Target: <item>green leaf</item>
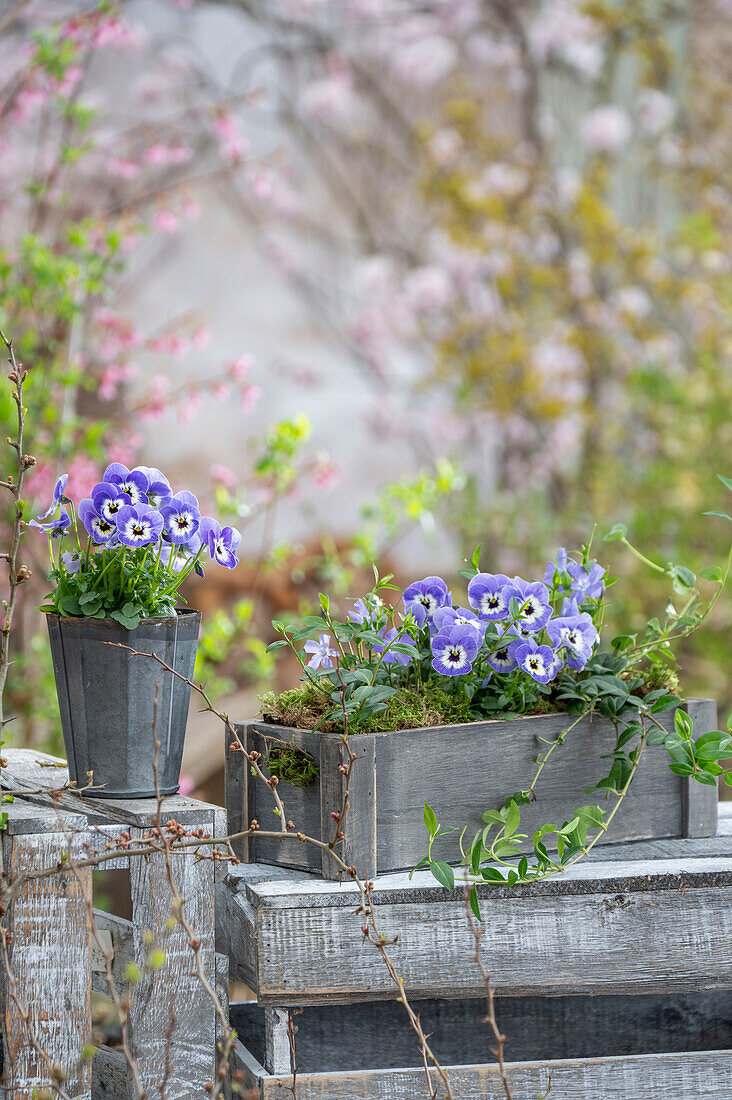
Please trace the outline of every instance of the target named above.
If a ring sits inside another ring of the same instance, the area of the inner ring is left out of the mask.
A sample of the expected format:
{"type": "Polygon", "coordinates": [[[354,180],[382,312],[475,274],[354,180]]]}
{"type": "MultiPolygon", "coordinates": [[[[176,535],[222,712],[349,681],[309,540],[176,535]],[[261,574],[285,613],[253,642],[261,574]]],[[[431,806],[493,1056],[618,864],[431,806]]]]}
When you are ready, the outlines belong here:
{"type": "Polygon", "coordinates": [[[604,541],[618,541],[624,539],[627,535],[627,526],[621,523],[616,523],[604,537],[604,541]]]}
{"type": "Polygon", "coordinates": [[[429,804],[424,803],[424,822],[430,837],[434,836],[438,828],[438,823],[435,812],[429,804]]]}
{"type": "Polygon", "coordinates": [[[520,826],[521,818],[520,810],[516,802],[512,800],[509,805],[505,826],[505,837],[507,839],[514,835],[520,826]]]}
{"type": "Polygon", "coordinates": [[[325,613],[328,614],[330,606],[329,597],[323,593],[319,593],[319,601],[322,608],[325,613]]]}
{"type": "Polygon", "coordinates": [[[485,881],[505,883],[505,879],[501,872],[495,868],[489,867],[482,870],[482,876],[485,881]]]}
{"type": "Polygon", "coordinates": [[[722,578],[722,569],[718,566],[710,566],[700,571],[700,578],[711,581],[720,581],[722,578]]]}
{"type": "Polygon", "coordinates": [[[482,917],[480,911],[479,902],[477,894],[477,888],[473,885],[469,895],[470,907],[477,920],[482,923],[482,917]]]}
{"type": "Polygon", "coordinates": [[[708,516],[723,518],[732,522],[732,516],[726,513],[719,511],[712,511],[704,512],[703,515],[708,516]]]}
{"type": "Polygon", "coordinates": [[[452,867],[444,861],[432,861],[430,864],[430,869],[433,875],[438,882],[451,892],[455,889],[454,872],[452,867]]]}
{"type": "Polygon", "coordinates": [[[281,648],[288,645],[287,641],[283,639],[279,639],[270,643],[266,648],[266,652],[270,652],[281,648]]]}
{"type": "Polygon", "coordinates": [[[717,477],[722,483],[727,488],[732,491],[732,480],[718,473],[717,477]]]}

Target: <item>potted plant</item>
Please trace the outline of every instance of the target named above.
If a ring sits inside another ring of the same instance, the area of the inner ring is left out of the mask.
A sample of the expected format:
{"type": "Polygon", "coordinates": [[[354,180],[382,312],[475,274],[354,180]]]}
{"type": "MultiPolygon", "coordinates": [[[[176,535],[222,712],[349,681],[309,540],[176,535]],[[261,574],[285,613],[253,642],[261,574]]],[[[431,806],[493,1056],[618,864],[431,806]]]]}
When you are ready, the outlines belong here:
{"type": "MultiPolygon", "coordinates": [[[[468,585],[457,598],[442,578],[432,575],[398,590],[388,576],[355,603],[345,618],[334,618],[327,596],[321,596],[321,615],[306,616],[299,626],[272,624],[281,636],[272,646],[290,646],[300,662],[303,680],[297,689],[263,697],[262,718],[239,728],[246,753],[257,753],[278,787],[287,815],[340,849],[346,862],[372,874],[407,868],[423,860],[446,885],[454,881],[448,863],[464,858],[475,873],[515,880],[561,868],[598,841],[715,833],[719,760],[732,755],[732,738],[717,730],[716,704],[709,700],[681,700],[672,645],[700,625],[722,592],[730,565],[704,571],[711,592],[702,597],[703,583],[685,567],[655,565],[631,546],[621,525],[606,537],[623,541],[637,557],[667,576],[680,606],[670,600],[663,620],[653,619],[644,630],[617,635],[603,651],[599,643],[610,583],[605,568],[591,556],[591,543],[572,555],[561,549],[541,579],[530,580],[480,570],[480,546],[462,573],[468,585]],[[653,743],[666,745],[669,756],[644,752],[653,743]]],[[[231,825],[246,829],[254,818],[263,832],[271,832],[265,793],[247,775],[247,758],[232,745],[227,755],[231,825]]],[[[296,840],[256,836],[240,846],[239,857],[332,872],[331,861],[296,840]]]]}
{"type": "Polygon", "coordinates": [[[164,670],[158,661],[134,658],[130,650],[156,656],[189,680],[193,675],[201,617],[198,611],[177,606],[179,588],[193,570],[202,575],[206,559],[234,569],[240,533],[201,514],[196,497],[185,489],[174,494],[167,478],[157,469],[141,466],[131,469],[113,462],[77,509],[66,493],[67,474],[58,478],[50,507],[30,524],[48,535],[52,579],[56,586],[41,609],[46,614],[70,778],[85,795],[103,798],[153,797],[156,793],[155,766],[159,793],[167,795],[177,792],[190,696],[190,686],[164,670]],[[156,763],[155,741],[160,742],[156,763]]]}

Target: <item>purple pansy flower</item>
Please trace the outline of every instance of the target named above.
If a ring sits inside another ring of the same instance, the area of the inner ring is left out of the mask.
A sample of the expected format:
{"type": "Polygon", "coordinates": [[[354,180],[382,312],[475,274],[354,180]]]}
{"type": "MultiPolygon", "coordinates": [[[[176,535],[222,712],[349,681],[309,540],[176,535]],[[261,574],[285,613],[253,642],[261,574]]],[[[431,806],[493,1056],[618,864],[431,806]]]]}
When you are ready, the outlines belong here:
{"type": "Polygon", "coordinates": [[[567,570],[568,556],[566,548],[560,547],[557,552],[556,559],[547,563],[545,575],[543,580],[545,585],[549,588],[554,588],[554,583],[555,573],[561,573],[567,570]]]}
{"type": "Polygon", "coordinates": [[[552,610],[549,600],[549,592],[545,584],[541,582],[527,582],[516,576],[513,580],[513,593],[519,601],[522,607],[521,613],[515,621],[519,626],[533,633],[537,633],[547,622],[551,616],[552,610]]]}
{"type": "Polygon", "coordinates": [[[160,510],[163,517],[165,538],[176,544],[183,544],[188,545],[198,532],[201,516],[197,498],[190,492],[183,490],[172,497],[168,503],[162,506],[160,510]]]}
{"type": "Polygon", "coordinates": [[[475,630],[482,643],[487,627],[487,622],[481,620],[472,610],[460,607],[456,608],[450,607],[441,607],[434,612],[433,623],[437,632],[443,631],[457,625],[470,627],[475,630]]]}
{"type": "Polygon", "coordinates": [[[470,672],[472,668],[472,661],[475,657],[480,647],[481,642],[477,633],[472,627],[460,626],[454,626],[438,633],[431,639],[431,645],[433,657],[432,666],[438,673],[449,676],[462,675],[470,672]]]}
{"type": "MultiPolygon", "coordinates": [[[[414,647],[415,643],[414,639],[406,633],[399,636],[399,631],[395,628],[383,629],[379,632],[385,643],[389,643],[398,639],[399,642],[414,647]]],[[[404,666],[408,665],[416,654],[416,648],[415,652],[412,656],[391,650],[387,651],[382,659],[382,664],[391,664],[398,663],[404,666]]],[[[374,653],[384,653],[385,646],[373,645],[374,653]]]]}
{"type": "Polygon", "coordinates": [[[141,473],[145,476],[147,483],[146,493],[149,504],[159,510],[165,504],[169,503],[172,496],[172,490],[168,480],[159,469],[145,466],[136,466],[131,473],[141,473]]]}
{"type": "Polygon", "coordinates": [[[100,482],[91,489],[91,498],[98,514],[111,523],[116,523],[116,517],[123,506],[132,503],[129,495],[121,490],[117,484],[100,482]]]}
{"type": "Polygon", "coordinates": [[[122,463],[112,463],[105,470],[102,481],[111,484],[117,485],[121,492],[127,494],[132,505],[147,503],[148,478],[141,468],[130,470],[122,463]]]}
{"type": "Polygon", "coordinates": [[[563,600],[561,610],[561,616],[566,617],[579,615],[579,608],[576,595],[572,595],[563,600]]]}
{"type": "Polygon", "coordinates": [[[547,624],[547,631],[554,647],[555,651],[565,648],[569,651],[568,665],[577,671],[584,668],[592,653],[594,647],[599,639],[599,635],[590,615],[586,613],[553,619],[547,624]]]}
{"type": "Polygon", "coordinates": [[[241,535],[237,530],[227,526],[223,528],[216,520],[209,517],[205,517],[200,520],[198,532],[203,543],[208,547],[211,559],[231,570],[238,564],[239,558],[235,552],[241,541],[241,535]]]}
{"type": "Polygon", "coordinates": [[[62,474],[58,479],[54,488],[52,502],[48,509],[37,517],[38,521],[42,521],[54,513],[61,503],[64,498],[64,493],[69,474],[62,474]]]}
{"type": "Polygon", "coordinates": [[[308,666],[316,670],[320,668],[333,668],[333,658],[338,656],[337,651],[330,647],[331,638],[330,634],[324,633],[320,633],[318,641],[310,640],[306,641],[303,648],[305,652],[311,654],[311,658],[308,662],[308,666]]]}
{"type": "Polygon", "coordinates": [[[572,579],[571,591],[577,595],[580,603],[588,599],[600,598],[604,591],[604,583],[603,578],[607,571],[596,562],[583,564],[573,562],[569,562],[567,570],[572,579]]]}
{"type": "Polygon", "coordinates": [[[111,521],[102,516],[93,499],[85,498],[80,501],[78,508],[78,515],[85,528],[96,543],[108,543],[116,539],[117,533],[116,521],[111,521]]]}
{"type": "Polygon", "coordinates": [[[468,585],[468,599],[470,604],[478,613],[481,619],[494,622],[509,618],[509,604],[511,596],[515,594],[511,580],[506,575],[500,574],[478,573],[470,581],[468,585]]]}
{"type": "Polygon", "coordinates": [[[62,508],[61,513],[58,517],[47,522],[42,522],[40,516],[38,520],[33,520],[29,521],[28,526],[35,527],[54,538],[60,537],[68,530],[71,525],[71,520],[66,510],[62,508]]]}
{"type": "Polygon", "coordinates": [[[119,540],[123,545],[134,547],[149,545],[158,541],[162,532],[163,524],[163,518],[160,512],[145,503],[129,505],[124,505],[117,515],[117,532],[119,540]]]}
{"type": "Polygon", "coordinates": [[[449,606],[451,602],[451,595],[445,583],[441,578],[434,576],[429,576],[420,581],[413,582],[405,589],[403,597],[406,610],[410,612],[418,625],[422,626],[427,620],[431,621],[435,611],[440,607],[449,606]]]}
{"type": "Polygon", "coordinates": [[[536,681],[542,683],[547,683],[555,677],[560,667],[553,650],[547,645],[538,645],[535,639],[531,638],[515,646],[514,655],[518,665],[536,681]]]}
{"type": "Polygon", "coordinates": [[[496,672],[504,674],[512,671],[517,668],[517,662],[511,649],[518,643],[513,642],[509,644],[504,644],[499,648],[493,651],[488,657],[488,663],[492,669],[496,672]]]}

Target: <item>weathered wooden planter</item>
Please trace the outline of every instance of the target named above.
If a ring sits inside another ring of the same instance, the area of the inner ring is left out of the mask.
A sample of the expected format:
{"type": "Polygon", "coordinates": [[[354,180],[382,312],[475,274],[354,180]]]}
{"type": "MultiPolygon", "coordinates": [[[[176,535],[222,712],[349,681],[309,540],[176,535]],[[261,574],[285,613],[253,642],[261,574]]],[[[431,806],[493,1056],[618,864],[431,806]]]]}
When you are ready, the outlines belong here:
{"type": "MultiPolygon", "coordinates": [[[[372,875],[411,868],[426,852],[423,804],[429,802],[443,826],[468,826],[469,835],[482,826],[481,815],[488,809],[499,809],[511,794],[528,786],[534,773],[536,756],[573,721],[563,714],[351,736],[350,743],[358,758],[353,768],[344,840],[339,849],[346,863],[372,875]]],[[[717,790],[671,773],[664,748],[648,747],[625,800],[604,842],[671,837],[703,837],[715,834],[717,823],[717,790]]],[[[248,750],[257,750],[264,756],[285,742],[311,755],[318,766],[318,779],[304,788],[281,782],[279,789],[287,814],[303,832],[330,842],[334,834],[333,813],[341,810],[345,778],[340,769],[347,757],[339,734],[293,729],[256,721],[236,727],[248,750]]],[[[594,715],[580,722],[554,752],[537,785],[535,802],[522,808],[522,831],[530,834],[543,823],[567,821],[577,806],[603,802],[603,792],[586,793],[610,769],[606,757],[615,746],[615,729],[609,721],[594,715]]],[[[227,801],[230,833],[246,828],[254,818],[263,830],[276,827],[271,794],[261,781],[253,778],[241,753],[227,751],[227,801]]],[[[237,854],[243,861],[269,863],[321,872],[327,878],[335,877],[337,868],[329,855],[291,838],[283,841],[256,837],[238,843],[237,854]]],[[[717,728],[717,707],[712,700],[694,699],[684,704],[698,735],[717,728]]],[[[459,857],[456,837],[440,840],[439,858],[456,861],[459,857]]],[[[673,711],[658,715],[669,731],[673,726],[673,711]]]]}

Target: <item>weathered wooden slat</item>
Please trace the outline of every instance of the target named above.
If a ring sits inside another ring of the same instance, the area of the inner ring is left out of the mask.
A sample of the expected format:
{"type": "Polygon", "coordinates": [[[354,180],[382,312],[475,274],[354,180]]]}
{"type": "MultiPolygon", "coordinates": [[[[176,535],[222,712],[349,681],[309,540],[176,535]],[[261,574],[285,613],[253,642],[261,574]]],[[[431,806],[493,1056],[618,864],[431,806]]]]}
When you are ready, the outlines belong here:
{"type": "MultiPolygon", "coordinates": [[[[553,1091],[559,1100],[588,1100],[593,1097],[621,1100],[667,1100],[698,1100],[702,1097],[726,1097],[732,1093],[732,1051],[712,1051],[699,1053],[678,1053],[540,1062],[510,1063],[507,1068],[512,1086],[518,1096],[538,1096],[546,1092],[551,1072],[553,1091]]],[[[424,1071],[419,1068],[297,1075],[297,1100],[413,1100],[425,1090],[424,1071]]],[[[505,1096],[496,1066],[448,1066],[451,1087],[460,1100],[502,1100],[505,1096]]],[[[269,1076],[241,1044],[237,1044],[237,1063],[245,1075],[245,1085],[254,1089],[261,1100],[290,1100],[292,1079],[269,1076]]],[[[433,1070],[432,1078],[438,1100],[443,1100],[445,1092],[433,1070]]]]}
{"type": "Polygon", "coordinates": [[[264,1012],[264,1064],[269,1073],[277,1075],[288,1074],[292,1072],[291,1052],[288,1031],[289,1014],[287,1010],[276,1008],[266,1008],[264,1012]]]}
{"type": "MultiPolygon", "coordinates": [[[[227,809],[227,833],[232,835],[247,829],[249,825],[247,814],[249,802],[248,788],[249,778],[249,770],[239,751],[234,752],[230,749],[231,735],[224,729],[225,789],[225,802],[227,809]]],[[[231,845],[237,857],[244,862],[249,861],[250,851],[249,838],[240,838],[231,845]]],[[[246,725],[238,725],[237,730],[242,741],[246,746],[246,725]]]]}
{"type": "MultiPolygon", "coordinates": [[[[682,831],[684,836],[689,838],[708,837],[716,832],[718,820],[718,802],[709,796],[710,790],[715,793],[713,788],[706,787],[691,778],[685,778],[682,787],[682,831]]],[[[715,702],[705,699],[690,699],[684,708],[692,720],[694,727],[694,736],[717,728],[717,707],[715,702]]]]}
{"type": "MultiPolygon", "coordinates": [[[[373,738],[353,738],[351,750],[356,756],[351,772],[346,819],[343,827],[344,839],[334,848],[348,866],[355,866],[362,878],[369,878],[377,872],[377,812],[376,743],[373,738]]],[[[340,814],[343,804],[347,776],[340,771],[341,767],[348,767],[348,757],[344,743],[340,739],[320,738],[320,836],[329,841],[333,838],[336,826],[332,814],[340,814]]],[[[327,852],[321,852],[321,870],[325,879],[336,879],[339,873],[337,865],[327,852]]]]}
{"type": "MultiPolygon", "coordinates": [[[[127,980],[126,971],[128,964],[134,960],[133,927],[132,922],[120,917],[94,909],[94,917],[97,933],[102,937],[106,936],[113,951],[112,968],[112,975],[115,986],[121,994],[127,991],[127,980]]],[[[96,991],[109,995],[109,988],[106,977],[106,969],[103,955],[92,932],[92,988],[96,991]]]]}
{"type": "MultiPolygon", "coordinates": [[[[90,999],[91,977],[90,924],[85,900],[91,893],[91,872],[68,869],[50,878],[31,881],[20,889],[3,921],[11,934],[10,965],[17,984],[15,990],[22,1012],[12,998],[4,967],[0,967],[3,985],[2,1025],[7,1094],[14,1100],[29,1100],[49,1083],[49,1071],[31,1044],[23,1012],[28,1014],[31,1031],[53,1062],[67,1072],[67,1092],[76,1099],[91,1100],[91,1065],[81,1057],[91,1035],[90,999]]],[[[71,845],[76,859],[81,857],[79,840],[60,832],[2,838],[5,863],[12,882],[27,869],[56,866],[71,845]]]]}
{"type": "MultiPolygon", "coordinates": [[[[577,865],[565,875],[517,890],[483,887],[479,890],[485,923],[483,950],[498,994],[550,994],[612,991],[632,993],[732,988],[732,858],[577,865]]],[[[250,956],[247,979],[262,1003],[289,1006],[392,996],[394,991],[385,969],[374,966],[373,947],[354,940],[360,918],[354,912],[356,895],[352,885],[311,881],[309,891],[278,881],[261,883],[233,899],[241,904],[239,926],[247,923],[246,940],[250,956]]],[[[377,879],[375,897],[384,934],[400,933],[390,953],[409,993],[420,996],[466,996],[481,989],[478,975],[464,965],[469,938],[461,893],[450,894],[438,886],[396,875],[377,879]]],[[[239,949],[232,942],[233,978],[238,978],[239,949]]]]}
{"type": "Polygon", "coordinates": [[[127,1062],[122,1052],[104,1045],[96,1046],[92,1067],[92,1100],[133,1100],[134,1094],[129,1085],[129,1070],[127,1062]]]}
{"type": "MultiPolygon", "coordinates": [[[[7,767],[0,774],[3,789],[23,794],[24,801],[43,806],[53,805],[50,796],[43,794],[31,794],[27,792],[43,789],[58,789],[68,782],[68,769],[49,765],[63,763],[60,758],[28,749],[12,749],[6,751],[7,767]]],[[[93,799],[66,790],[58,800],[58,807],[84,814],[88,820],[103,824],[116,821],[127,826],[148,827],[155,824],[157,812],[156,799],[93,799]]],[[[199,822],[207,805],[192,798],[175,795],[164,798],[164,815],[166,819],[174,818],[185,825],[199,822]]]]}
{"type": "MultiPolygon", "coordinates": [[[[506,1037],[506,1057],[510,1062],[732,1049],[732,997],[727,990],[719,993],[619,996],[598,994],[591,996],[495,998],[495,1008],[499,1024],[506,1037]]],[[[298,1074],[414,1067],[420,1062],[417,1041],[402,1005],[393,1000],[349,1005],[308,1006],[295,1015],[295,1051],[298,1074]]],[[[466,1065],[493,1063],[493,1036],[486,1022],[485,997],[472,999],[410,1000],[441,1064],[466,1065]]],[[[265,1056],[265,1017],[268,1010],[253,1002],[231,1006],[231,1017],[238,1034],[253,1056],[272,1073],[265,1056]]],[[[283,1072],[290,1073],[289,1061],[283,1072]]]]}
{"type": "MultiPolygon", "coordinates": [[[[162,1079],[169,1051],[172,1070],[168,1081],[167,1100],[206,1100],[205,1085],[214,1078],[216,1025],[214,1006],[195,973],[193,954],[183,930],[171,920],[173,902],[162,855],[131,861],[130,875],[133,912],[135,961],[144,969],[151,942],[166,953],[165,965],[156,970],[145,969],[142,980],[135,986],[130,1014],[131,1045],[144,1087],[152,1091],[162,1079]],[[169,1041],[165,1032],[172,1027],[172,1035],[169,1041]]],[[[200,943],[200,956],[205,975],[212,988],[216,985],[214,914],[214,863],[209,860],[196,860],[190,857],[174,857],[173,870],[177,887],[185,902],[185,912],[200,943]]]]}

